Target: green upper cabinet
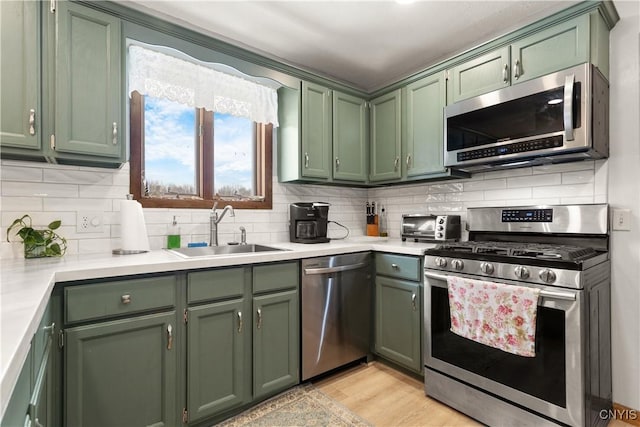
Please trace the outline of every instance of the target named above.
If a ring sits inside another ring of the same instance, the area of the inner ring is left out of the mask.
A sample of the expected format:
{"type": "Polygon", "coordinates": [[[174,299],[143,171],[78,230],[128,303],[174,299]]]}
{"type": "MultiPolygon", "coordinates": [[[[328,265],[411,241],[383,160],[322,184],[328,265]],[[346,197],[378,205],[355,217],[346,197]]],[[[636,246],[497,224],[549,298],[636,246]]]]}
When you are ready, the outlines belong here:
{"type": "Polygon", "coordinates": [[[511,81],[509,69],[510,59],[510,48],[507,46],[493,51],[458,65],[449,70],[450,82],[450,93],[449,98],[452,102],[456,102],[471,97],[509,86],[511,81]]]}
{"type": "Polygon", "coordinates": [[[446,170],[443,165],[443,116],[446,103],[446,82],[444,73],[440,72],[423,78],[406,86],[402,92],[403,106],[402,116],[403,124],[402,140],[403,164],[403,177],[410,179],[436,173],[442,173],[446,170]]]}
{"type": "Polygon", "coordinates": [[[334,91],[333,96],[333,155],[334,159],[333,170],[333,178],[337,180],[364,182],[367,178],[367,113],[366,102],[360,98],[334,91]]]}
{"type": "Polygon", "coordinates": [[[297,182],[365,183],[367,178],[367,111],[364,99],[339,92],[317,84],[303,81],[299,90],[283,87],[278,90],[278,112],[279,116],[277,160],[278,177],[281,182],[297,182]]]}
{"type": "Polygon", "coordinates": [[[448,102],[451,103],[489,92],[587,62],[594,63],[607,77],[609,68],[608,39],[609,29],[601,14],[596,11],[578,16],[545,28],[520,38],[514,37],[511,43],[453,66],[449,70],[448,102]]]}
{"type": "Polygon", "coordinates": [[[71,2],[63,1],[56,4],[55,20],[55,144],[51,144],[55,152],[85,155],[89,155],[95,158],[108,158],[118,163],[122,162],[126,146],[125,127],[121,122],[121,37],[120,20],[116,17],[71,2]]]}
{"type": "Polygon", "coordinates": [[[376,181],[396,180],[402,177],[402,170],[400,165],[401,151],[401,89],[394,91],[371,100],[370,124],[371,130],[370,137],[371,150],[370,173],[369,180],[376,181]]]}
{"type": "Polygon", "coordinates": [[[322,86],[302,81],[302,115],[301,142],[302,168],[301,173],[303,177],[320,178],[329,179],[331,172],[331,91],[322,86]]]}
{"type": "Polygon", "coordinates": [[[589,61],[590,57],[590,15],[583,15],[520,40],[511,45],[512,63],[512,80],[513,84],[531,79],[589,61]]]}
{"type": "Polygon", "coordinates": [[[39,2],[31,1],[0,1],[0,93],[0,145],[4,154],[9,146],[37,150],[41,149],[41,116],[42,112],[40,100],[40,19],[39,2]]]}

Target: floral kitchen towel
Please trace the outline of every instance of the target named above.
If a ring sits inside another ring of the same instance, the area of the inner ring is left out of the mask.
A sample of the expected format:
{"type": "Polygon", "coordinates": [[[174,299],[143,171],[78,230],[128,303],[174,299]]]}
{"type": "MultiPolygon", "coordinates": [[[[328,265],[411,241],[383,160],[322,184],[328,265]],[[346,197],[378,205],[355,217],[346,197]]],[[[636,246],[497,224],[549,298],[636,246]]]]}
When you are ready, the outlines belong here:
{"type": "Polygon", "coordinates": [[[489,346],[522,356],[535,357],[535,342],[537,303],[540,289],[489,282],[457,277],[448,276],[448,292],[451,320],[451,331],[461,336],[489,346]]]}

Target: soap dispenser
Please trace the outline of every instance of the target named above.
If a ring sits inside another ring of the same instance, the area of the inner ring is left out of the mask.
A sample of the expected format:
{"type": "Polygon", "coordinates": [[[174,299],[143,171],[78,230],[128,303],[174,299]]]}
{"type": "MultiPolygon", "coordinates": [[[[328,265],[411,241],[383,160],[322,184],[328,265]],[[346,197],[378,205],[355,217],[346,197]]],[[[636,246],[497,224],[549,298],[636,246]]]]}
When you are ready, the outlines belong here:
{"type": "Polygon", "coordinates": [[[169,249],[180,248],[181,244],[180,228],[177,224],[176,216],[173,216],[173,220],[171,225],[169,226],[167,238],[167,248],[169,249]]]}

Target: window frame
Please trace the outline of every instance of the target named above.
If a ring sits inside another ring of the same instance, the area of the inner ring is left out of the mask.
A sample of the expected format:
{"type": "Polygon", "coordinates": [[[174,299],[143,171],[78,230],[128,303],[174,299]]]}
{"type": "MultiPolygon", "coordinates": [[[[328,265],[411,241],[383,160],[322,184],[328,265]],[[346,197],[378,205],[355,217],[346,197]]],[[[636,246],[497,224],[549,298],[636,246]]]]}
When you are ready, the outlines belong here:
{"type": "Polygon", "coordinates": [[[273,124],[255,123],[256,147],[256,160],[255,183],[256,193],[263,196],[263,200],[249,200],[224,196],[217,196],[213,194],[213,166],[214,152],[213,136],[214,131],[213,122],[213,113],[198,109],[197,123],[201,123],[203,130],[196,143],[198,150],[197,157],[199,173],[197,179],[197,187],[202,197],[197,199],[159,198],[144,196],[143,170],[144,164],[144,96],[134,90],[130,97],[130,192],[135,200],[139,201],[144,208],[183,208],[210,209],[216,201],[230,205],[235,209],[272,209],[272,162],[273,124]],[[208,168],[206,159],[210,159],[212,165],[208,168]]]}

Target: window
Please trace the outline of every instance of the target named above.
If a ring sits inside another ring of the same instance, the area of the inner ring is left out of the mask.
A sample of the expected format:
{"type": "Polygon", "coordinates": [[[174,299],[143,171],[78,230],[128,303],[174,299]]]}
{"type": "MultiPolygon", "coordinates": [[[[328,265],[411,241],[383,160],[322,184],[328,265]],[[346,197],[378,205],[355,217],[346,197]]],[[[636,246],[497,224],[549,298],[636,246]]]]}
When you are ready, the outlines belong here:
{"type": "Polygon", "coordinates": [[[274,88],[262,86],[240,77],[219,72],[173,56],[132,45],[129,49],[129,84],[130,92],[131,193],[145,207],[211,208],[216,199],[237,208],[268,209],[272,207],[271,181],[272,175],[272,144],[273,124],[257,122],[262,119],[277,123],[277,95],[274,88]]]}

